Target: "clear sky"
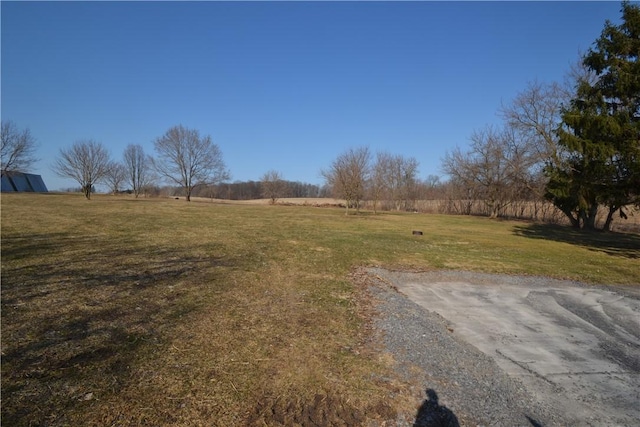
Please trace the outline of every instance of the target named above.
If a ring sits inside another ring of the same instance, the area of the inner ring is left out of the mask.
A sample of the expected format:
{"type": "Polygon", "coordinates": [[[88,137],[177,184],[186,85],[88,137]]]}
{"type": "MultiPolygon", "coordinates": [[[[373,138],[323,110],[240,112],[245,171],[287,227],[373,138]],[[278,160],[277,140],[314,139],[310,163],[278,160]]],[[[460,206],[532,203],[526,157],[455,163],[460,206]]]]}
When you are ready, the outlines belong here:
{"type": "Polygon", "coordinates": [[[606,20],[620,23],[620,2],[13,2],[1,1],[1,118],[30,129],[39,144],[39,162],[32,172],[41,174],[50,190],[76,186],[75,182],[56,177],[50,169],[61,147],[70,146],[75,140],[91,138],[108,146],[113,158],[120,160],[125,146],[132,143],[141,144],[148,154],[153,154],[153,140],[178,123],[210,135],[220,147],[233,180],[257,180],[269,169],[279,170],[285,179],[321,184],[320,170],[348,148],[366,145],[372,150],[412,156],[420,162],[420,177],[442,174],[440,167],[442,156],[455,146],[466,147],[472,132],[500,121],[496,111],[532,81],[561,81],[568,68],[599,36],[606,20]]]}

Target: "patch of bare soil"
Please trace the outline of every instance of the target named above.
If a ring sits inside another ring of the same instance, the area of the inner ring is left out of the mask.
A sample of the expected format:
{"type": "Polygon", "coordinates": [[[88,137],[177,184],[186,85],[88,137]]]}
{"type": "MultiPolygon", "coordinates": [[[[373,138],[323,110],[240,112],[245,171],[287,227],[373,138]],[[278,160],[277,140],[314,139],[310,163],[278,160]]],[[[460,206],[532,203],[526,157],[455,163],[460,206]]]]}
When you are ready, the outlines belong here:
{"type": "Polygon", "coordinates": [[[246,425],[251,426],[279,425],[294,426],[351,426],[369,424],[375,421],[375,425],[388,425],[387,423],[394,421],[397,416],[395,409],[383,402],[366,405],[348,401],[343,398],[332,393],[323,394],[317,393],[311,399],[300,398],[295,400],[287,399],[287,400],[272,396],[264,396],[258,400],[253,412],[248,416],[246,425]]]}

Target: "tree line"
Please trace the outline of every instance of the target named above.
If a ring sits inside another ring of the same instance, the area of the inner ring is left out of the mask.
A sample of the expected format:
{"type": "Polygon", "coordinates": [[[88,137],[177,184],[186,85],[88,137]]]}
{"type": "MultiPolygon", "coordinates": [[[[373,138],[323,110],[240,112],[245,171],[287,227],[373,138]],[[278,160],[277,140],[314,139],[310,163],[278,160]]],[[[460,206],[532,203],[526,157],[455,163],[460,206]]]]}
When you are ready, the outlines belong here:
{"type": "MultiPolygon", "coordinates": [[[[640,5],[622,2],[622,24],[617,26],[607,21],[604,29],[594,45],[569,72],[565,83],[532,83],[499,111],[503,119],[502,126],[490,126],[472,133],[468,150],[457,148],[446,153],[442,161],[442,170],[450,177],[444,188],[448,207],[453,212],[470,214],[475,207],[482,205],[486,214],[492,217],[504,216],[517,205],[540,209],[550,202],[576,228],[595,229],[597,216],[604,210],[606,218],[601,228],[610,231],[615,214],[626,219],[629,206],[640,206],[640,40],[640,5]]],[[[334,195],[347,201],[346,214],[352,208],[359,209],[364,200],[369,200],[375,209],[380,200],[391,201],[397,209],[410,207],[415,198],[417,160],[379,152],[374,160],[367,147],[352,148],[341,154],[323,174],[334,195]]]]}
{"type": "Polygon", "coordinates": [[[469,150],[454,149],[443,158],[443,169],[450,177],[455,199],[470,206],[474,201],[482,201],[491,216],[499,216],[508,207],[521,201],[537,203],[552,202],[574,228],[595,229],[598,216],[604,211],[603,230],[610,230],[615,215],[626,219],[629,206],[640,206],[640,62],[640,5],[622,2],[622,24],[616,26],[607,21],[604,29],[594,45],[569,72],[565,82],[548,84],[532,83],[511,102],[499,111],[504,121],[501,128],[490,127],[473,133],[469,150]]]}
{"type": "Polygon", "coordinates": [[[347,216],[351,207],[358,212],[365,201],[371,201],[374,212],[380,207],[388,209],[390,204],[396,210],[407,210],[412,209],[418,194],[419,183],[418,172],[419,162],[413,157],[407,157],[386,152],[380,152],[373,156],[367,146],[350,149],[338,156],[329,167],[321,172],[327,186],[331,189],[333,196],[345,200],[347,216]]]}
{"type": "Polygon", "coordinates": [[[209,186],[205,186],[196,190],[198,197],[208,197],[232,200],[246,200],[269,199],[272,204],[277,203],[279,199],[290,198],[319,198],[332,197],[325,185],[324,186],[296,181],[283,180],[281,172],[269,171],[263,175],[259,181],[250,180],[221,183],[209,186]]]}
{"type": "MultiPolygon", "coordinates": [[[[451,213],[472,214],[479,208],[490,217],[516,216],[526,208],[546,213],[550,203],[575,228],[596,229],[596,218],[604,211],[603,230],[610,230],[615,216],[626,219],[629,206],[640,206],[640,21],[640,5],[622,2],[622,24],[616,26],[607,21],[601,34],[592,47],[569,72],[563,83],[531,83],[510,102],[499,109],[502,124],[474,131],[467,149],[456,148],[446,153],[442,161],[442,171],[449,177],[445,183],[433,174],[425,180],[418,179],[418,159],[385,152],[371,153],[368,147],[349,148],[321,172],[325,182],[322,186],[286,181],[278,171],[267,171],[259,181],[228,183],[230,176],[219,148],[208,136],[178,124],[154,141],[155,158],[145,154],[141,145],[130,145],[124,150],[122,162],[111,161],[106,147],[92,140],[84,140],[62,149],[53,169],[60,176],[76,180],[88,199],[96,183],[105,182],[114,193],[127,186],[135,196],[158,190],[157,183],[162,181],[178,188],[188,201],[193,196],[238,199],[269,198],[272,203],[283,197],[323,197],[329,195],[346,201],[346,214],[351,209],[360,210],[365,203],[376,212],[380,209],[414,210],[417,201],[432,198],[441,200],[441,209],[451,213]]],[[[2,121],[2,172],[25,169],[35,161],[35,141],[28,130],[20,130],[14,123],[2,121]]]]}
{"type": "Polygon", "coordinates": [[[60,154],[52,169],[60,176],[77,180],[86,198],[90,200],[92,189],[96,183],[106,183],[114,194],[127,184],[136,198],[148,191],[161,181],[168,182],[181,188],[188,202],[195,188],[220,182],[229,178],[229,173],[223,160],[220,148],[214,143],[209,135],[200,135],[199,131],[179,125],[171,128],[163,135],[154,140],[155,157],[148,156],[140,144],[130,144],[125,148],[122,161],[111,160],[109,153],[104,145],[92,140],[79,140],[70,147],[61,149],[60,154]]]}

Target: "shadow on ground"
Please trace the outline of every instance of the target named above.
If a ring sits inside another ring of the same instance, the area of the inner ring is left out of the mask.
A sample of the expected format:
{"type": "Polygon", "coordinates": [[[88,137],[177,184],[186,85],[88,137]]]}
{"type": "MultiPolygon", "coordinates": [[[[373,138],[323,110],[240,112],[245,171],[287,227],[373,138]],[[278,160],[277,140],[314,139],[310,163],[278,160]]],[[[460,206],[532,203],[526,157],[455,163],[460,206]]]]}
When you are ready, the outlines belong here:
{"type": "MultiPolygon", "coordinates": [[[[157,350],[169,332],[182,317],[197,309],[205,292],[199,279],[203,273],[233,265],[239,261],[216,256],[221,252],[212,247],[199,253],[209,252],[210,256],[194,256],[192,251],[183,251],[177,248],[143,246],[127,241],[101,240],[95,236],[75,236],[63,233],[3,236],[1,277],[2,283],[2,425],[63,425],[69,409],[81,410],[92,402],[115,394],[132,381],[132,368],[140,356],[157,350]]],[[[211,279],[211,286],[222,286],[211,279]]]]}
{"type": "Polygon", "coordinates": [[[432,389],[426,389],[427,399],[424,400],[417,413],[413,427],[460,427],[459,421],[453,412],[445,406],[440,405],[437,393],[432,389]]]}
{"type": "Polygon", "coordinates": [[[561,242],[583,247],[596,252],[601,252],[611,256],[621,257],[633,259],[640,259],[640,235],[625,233],[580,230],[568,227],[554,225],[536,224],[517,226],[514,229],[514,233],[519,236],[536,239],[552,240],[557,242],[561,242]]]}

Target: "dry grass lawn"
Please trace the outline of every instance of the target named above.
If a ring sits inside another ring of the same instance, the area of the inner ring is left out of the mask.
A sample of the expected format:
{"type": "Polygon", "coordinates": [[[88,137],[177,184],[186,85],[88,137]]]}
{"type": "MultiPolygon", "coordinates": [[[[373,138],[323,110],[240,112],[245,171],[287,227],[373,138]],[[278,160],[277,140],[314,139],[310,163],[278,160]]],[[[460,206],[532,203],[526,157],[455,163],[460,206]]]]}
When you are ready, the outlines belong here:
{"type": "Polygon", "coordinates": [[[546,275],[595,283],[639,284],[640,236],[632,234],[581,234],[565,229],[480,218],[403,214],[344,216],[344,210],[303,206],[234,205],[166,199],[139,199],[97,196],[89,202],[74,194],[2,194],[2,424],[7,426],[214,425],[379,425],[413,404],[402,383],[393,379],[389,358],[376,352],[366,322],[369,305],[364,291],[348,278],[355,266],[368,265],[420,269],[449,268],[501,273],[546,275]],[[423,230],[424,236],[412,236],[413,229],[423,230]]]}

